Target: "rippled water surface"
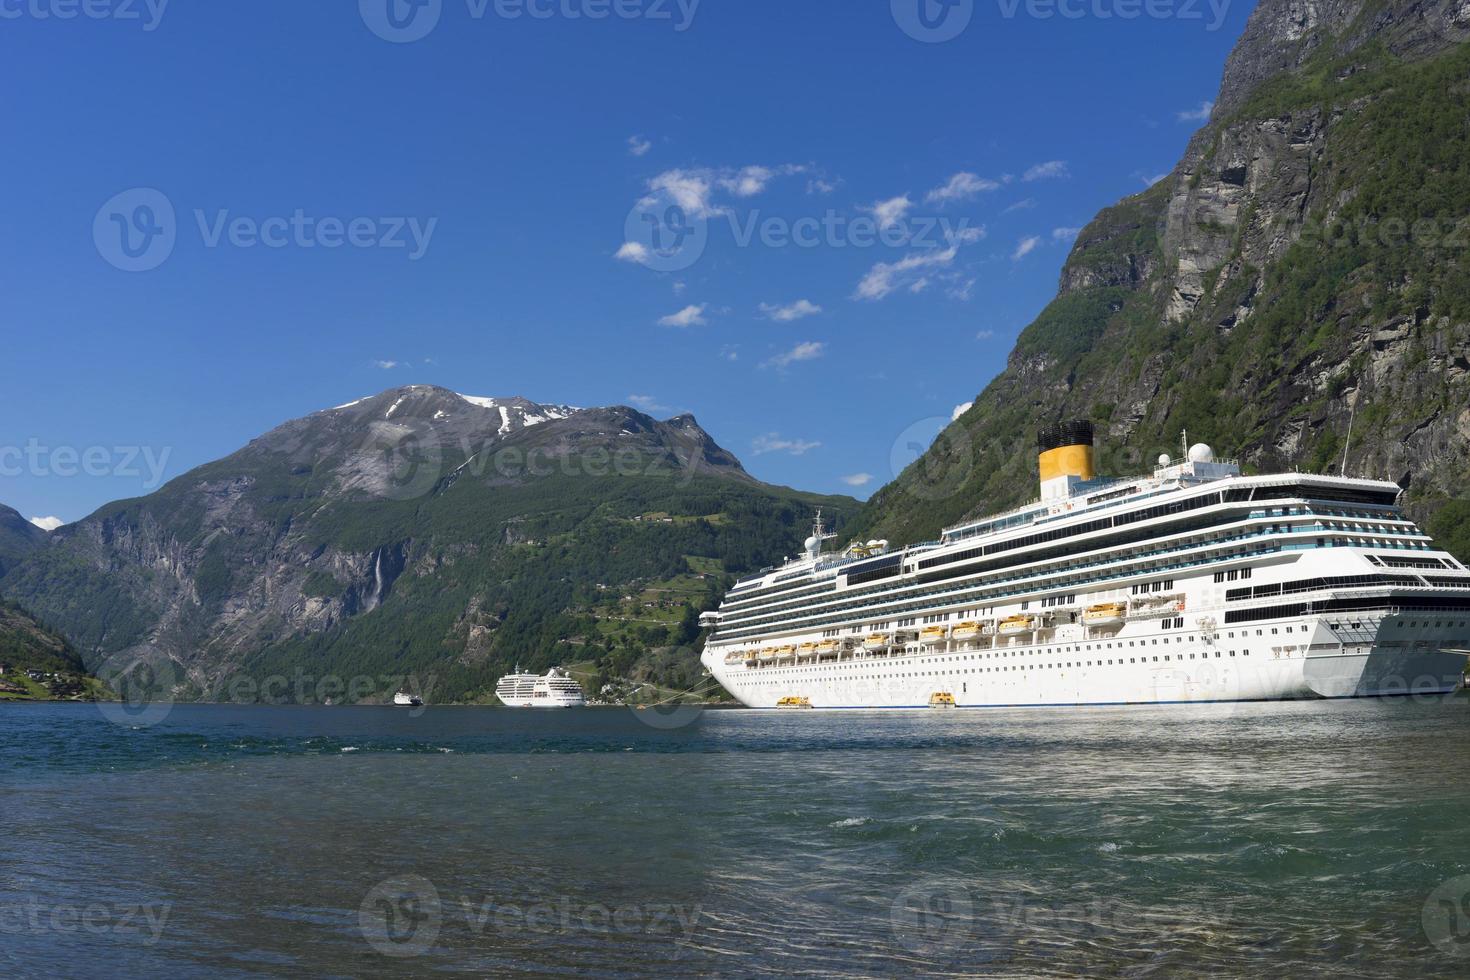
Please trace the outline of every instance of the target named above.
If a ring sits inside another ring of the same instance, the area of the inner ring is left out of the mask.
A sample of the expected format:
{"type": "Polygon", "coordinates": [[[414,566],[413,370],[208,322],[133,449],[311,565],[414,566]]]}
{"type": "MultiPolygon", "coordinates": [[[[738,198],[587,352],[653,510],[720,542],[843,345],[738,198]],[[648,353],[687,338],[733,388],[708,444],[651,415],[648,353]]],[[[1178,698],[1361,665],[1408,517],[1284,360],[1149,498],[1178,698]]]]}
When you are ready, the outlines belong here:
{"type": "Polygon", "coordinates": [[[509,974],[647,976],[714,974],[1092,976],[1467,976],[1470,965],[1470,700],[1448,699],[1018,712],[709,712],[686,719],[645,712],[175,706],[161,718],[115,718],[90,705],[0,705],[0,974],[170,976],[509,974]]]}

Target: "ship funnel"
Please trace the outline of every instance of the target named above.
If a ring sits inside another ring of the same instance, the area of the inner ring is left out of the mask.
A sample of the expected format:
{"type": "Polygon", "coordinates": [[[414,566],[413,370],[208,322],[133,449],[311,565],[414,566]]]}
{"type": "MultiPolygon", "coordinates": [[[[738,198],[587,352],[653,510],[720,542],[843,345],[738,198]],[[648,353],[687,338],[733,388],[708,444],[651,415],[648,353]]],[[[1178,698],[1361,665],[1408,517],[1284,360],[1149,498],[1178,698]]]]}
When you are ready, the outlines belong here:
{"type": "Polygon", "coordinates": [[[1041,430],[1038,437],[1040,486],[1042,500],[1062,499],[1071,495],[1077,484],[1093,480],[1096,476],[1093,424],[1087,420],[1074,420],[1049,425],[1041,430]]]}

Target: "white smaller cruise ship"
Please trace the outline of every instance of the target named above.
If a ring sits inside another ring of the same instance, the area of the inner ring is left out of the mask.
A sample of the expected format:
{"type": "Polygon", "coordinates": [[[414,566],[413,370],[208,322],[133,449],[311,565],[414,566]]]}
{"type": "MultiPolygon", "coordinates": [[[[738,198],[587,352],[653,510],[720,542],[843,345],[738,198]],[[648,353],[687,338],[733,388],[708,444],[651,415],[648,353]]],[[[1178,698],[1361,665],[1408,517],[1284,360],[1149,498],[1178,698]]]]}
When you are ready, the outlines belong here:
{"type": "Polygon", "coordinates": [[[585,698],[580,685],[560,668],[552,668],[544,675],[522,673],[517,667],[517,672],[501,678],[497,683],[496,696],[508,707],[554,708],[572,708],[586,706],[585,698]]]}

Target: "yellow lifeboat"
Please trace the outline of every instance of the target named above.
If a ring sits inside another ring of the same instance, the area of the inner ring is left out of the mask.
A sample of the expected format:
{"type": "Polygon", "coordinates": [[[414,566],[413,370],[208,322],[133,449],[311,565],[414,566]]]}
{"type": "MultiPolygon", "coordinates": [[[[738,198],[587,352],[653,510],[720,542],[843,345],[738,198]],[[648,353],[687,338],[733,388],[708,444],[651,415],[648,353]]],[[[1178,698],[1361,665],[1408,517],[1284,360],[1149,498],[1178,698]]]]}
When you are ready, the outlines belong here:
{"type": "Polygon", "coordinates": [[[866,637],[863,644],[864,648],[870,651],[874,651],[886,649],[889,645],[890,638],[888,634],[880,633],[874,633],[866,637]]]}
{"type": "Polygon", "coordinates": [[[839,647],[838,641],[834,639],[828,639],[820,642],[817,646],[817,654],[824,655],[834,653],[838,651],[839,647]]]}
{"type": "Polygon", "coordinates": [[[776,655],[777,659],[781,659],[794,656],[797,648],[793,645],[785,645],[776,649],[776,655]]]}
{"type": "Polygon", "coordinates": [[[760,660],[765,661],[773,660],[777,655],[777,649],[774,647],[767,647],[760,650],[758,657],[760,660]]]}
{"type": "Polygon", "coordinates": [[[797,649],[798,655],[804,657],[809,657],[814,655],[817,650],[817,644],[814,642],[803,642],[797,649]]]}
{"type": "Polygon", "coordinates": [[[972,639],[979,635],[981,628],[979,623],[972,621],[964,621],[956,624],[952,632],[953,639],[960,640],[972,639]]]}
{"type": "Polygon", "coordinates": [[[955,699],[952,693],[948,692],[936,692],[930,697],[929,704],[929,708],[952,708],[956,707],[955,699]]]}
{"type": "Polygon", "coordinates": [[[1083,621],[1086,626],[1118,625],[1125,621],[1127,613],[1127,605],[1120,602],[1110,602],[1090,606],[1083,612],[1083,621]]]}
{"type": "Polygon", "coordinates": [[[746,651],[738,650],[727,654],[725,658],[725,663],[732,664],[742,662],[748,659],[748,655],[746,651]]]}
{"type": "Polygon", "coordinates": [[[929,626],[922,629],[920,635],[920,643],[927,645],[931,645],[942,643],[945,639],[948,631],[946,627],[942,626],[929,626]]]}
{"type": "Polygon", "coordinates": [[[999,633],[1004,636],[1011,636],[1034,632],[1035,624],[1035,617],[1023,614],[1007,617],[999,623],[999,633]]]}
{"type": "Polygon", "coordinates": [[[775,706],[779,709],[808,709],[812,707],[810,701],[807,697],[793,696],[788,696],[780,699],[775,706]]]}

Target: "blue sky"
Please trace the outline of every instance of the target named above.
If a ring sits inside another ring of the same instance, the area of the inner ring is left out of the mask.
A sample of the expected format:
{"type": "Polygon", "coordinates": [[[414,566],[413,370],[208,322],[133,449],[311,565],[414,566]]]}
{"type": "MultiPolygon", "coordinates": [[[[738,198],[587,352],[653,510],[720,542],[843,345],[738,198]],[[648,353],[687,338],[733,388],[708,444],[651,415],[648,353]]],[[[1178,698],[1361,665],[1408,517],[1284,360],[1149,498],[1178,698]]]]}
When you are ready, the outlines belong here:
{"type": "Polygon", "coordinates": [[[1176,163],[1250,7],[1155,0],[1164,16],[1128,16],[1142,0],[1075,0],[1064,17],[1046,0],[964,0],[950,12],[930,0],[928,29],[913,17],[916,0],[701,0],[540,0],[535,18],[516,0],[438,0],[387,21],[381,0],[220,4],[90,0],[92,16],[65,17],[75,0],[0,0],[0,62],[8,152],[0,156],[0,315],[7,389],[0,431],[0,503],[69,521],[231,451],[282,421],[403,383],[435,383],[463,392],[584,405],[632,403],[662,417],[688,410],[762,480],[866,497],[1001,369],[1016,335],[1052,297],[1073,229],[1176,163]],[[688,229],[685,250],[653,256],[645,213],[688,229]]]}

